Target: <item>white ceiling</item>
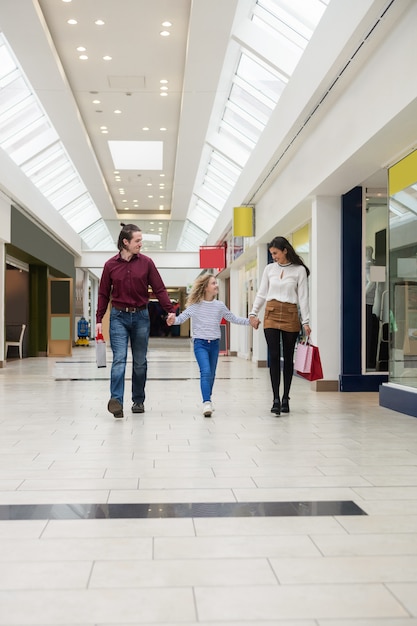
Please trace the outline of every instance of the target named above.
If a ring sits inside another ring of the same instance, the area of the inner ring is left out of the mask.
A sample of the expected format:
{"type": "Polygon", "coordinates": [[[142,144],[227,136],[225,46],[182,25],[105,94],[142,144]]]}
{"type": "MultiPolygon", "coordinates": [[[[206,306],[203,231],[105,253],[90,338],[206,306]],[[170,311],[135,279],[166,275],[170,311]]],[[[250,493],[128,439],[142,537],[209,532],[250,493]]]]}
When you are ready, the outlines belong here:
{"type": "MultiPolygon", "coordinates": [[[[179,239],[208,147],[212,123],[217,123],[229,93],[230,80],[237,62],[230,36],[250,13],[257,0],[73,0],[0,0],[0,26],[56,130],[116,242],[121,221],[137,223],[147,235],[160,234],[164,250],[176,251],[179,239]],[[108,140],[163,142],[163,170],[123,170],[117,182],[108,140]],[[88,59],[81,61],[78,46],[84,46],[88,59]],[[161,96],[162,80],[167,80],[167,97],[161,96]],[[163,38],[160,33],[165,28],[171,35],[163,38]],[[69,18],[77,19],[77,25],[68,25],[69,18]],[[173,25],[166,28],[161,24],[167,20],[173,25]],[[103,20],[103,25],[95,25],[97,19],[103,20]],[[102,60],[105,55],[111,56],[111,60],[102,60]]],[[[367,169],[376,173],[362,184],[377,189],[386,185],[386,171],[381,166],[381,157],[376,155],[367,169]]],[[[319,192],[335,194],[346,192],[346,164],[336,181],[324,181],[319,192]]],[[[368,25],[382,12],[387,0],[374,0],[357,37],[363,37],[368,25]]],[[[245,186],[258,187],[245,175],[236,187],[240,203],[253,196],[245,186]]],[[[325,80],[330,85],[337,70],[336,62],[325,80]]],[[[283,143],[270,149],[269,162],[274,162],[273,150],[282,150],[283,143]]],[[[359,164],[352,174],[353,185],[358,183],[359,164]]],[[[329,41],[323,24],[320,41],[329,41]]],[[[348,55],[355,43],[351,40],[343,54],[348,55]]],[[[336,59],[341,68],[349,55],[336,59]]],[[[402,8],[411,1],[402,0],[394,5],[402,8]]],[[[266,160],[261,167],[267,170],[269,166],[266,160]]],[[[363,0],[356,0],[357,11],[363,0]]]]}
{"type": "MultiPolygon", "coordinates": [[[[138,223],[144,232],[160,232],[164,248],[175,249],[188,208],[215,98],[237,4],[236,0],[145,0],[21,0],[2,0],[0,8],[0,26],[57,131],[115,240],[120,230],[120,221],[138,223]],[[163,170],[122,170],[117,182],[108,140],[118,141],[163,142],[163,170]],[[85,46],[88,59],[80,61],[78,46],[85,46]],[[161,87],[167,86],[167,97],[161,96],[161,87]],[[166,38],[159,35],[164,29],[170,33],[166,38]],[[70,18],[78,20],[76,25],[67,24],[70,18]],[[173,24],[167,28],[162,25],[166,20],[173,24]],[[102,60],[105,55],[111,56],[111,60],[102,60]],[[95,25],[100,18],[105,24],[95,25]]],[[[247,7],[253,5],[255,0],[248,0],[247,7]]]]}

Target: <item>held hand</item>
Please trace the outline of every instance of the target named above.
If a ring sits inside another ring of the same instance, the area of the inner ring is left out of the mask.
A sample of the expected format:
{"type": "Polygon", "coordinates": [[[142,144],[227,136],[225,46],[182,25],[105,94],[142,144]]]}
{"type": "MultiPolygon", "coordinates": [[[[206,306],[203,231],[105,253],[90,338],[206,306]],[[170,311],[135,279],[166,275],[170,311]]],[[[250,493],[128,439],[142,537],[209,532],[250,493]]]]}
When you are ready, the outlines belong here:
{"type": "Polygon", "coordinates": [[[250,325],[256,330],[257,330],[260,324],[260,321],[258,317],[252,315],[249,318],[250,325]]]}
{"type": "Polygon", "coordinates": [[[175,313],[169,313],[167,317],[166,322],[168,326],[172,326],[174,324],[176,316],[175,317],[175,313]]]}
{"type": "Polygon", "coordinates": [[[311,333],[311,329],[309,325],[308,324],[304,324],[306,325],[303,325],[303,329],[306,336],[309,337],[311,333]]]}

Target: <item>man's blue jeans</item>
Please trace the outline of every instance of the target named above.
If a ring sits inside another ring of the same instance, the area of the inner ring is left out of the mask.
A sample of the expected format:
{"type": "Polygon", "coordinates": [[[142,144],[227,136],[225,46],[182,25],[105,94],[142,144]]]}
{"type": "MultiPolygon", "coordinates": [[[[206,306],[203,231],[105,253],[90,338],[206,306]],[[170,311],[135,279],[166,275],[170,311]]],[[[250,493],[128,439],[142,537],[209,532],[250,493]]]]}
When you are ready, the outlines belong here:
{"type": "Polygon", "coordinates": [[[220,343],[220,339],[210,340],[199,339],[197,338],[193,340],[194,352],[200,371],[200,384],[203,402],[211,401],[212,390],[214,383],[219,352],[220,343]]]}
{"type": "Polygon", "coordinates": [[[133,363],[132,374],[132,403],[143,403],[145,399],[145,386],[147,374],[147,353],[150,328],[149,311],[145,309],[134,313],[129,313],[112,308],[110,315],[110,343],[113,354],[110,389],[111,398],[116,398],[123,407],[125,375],[128,345],[130,339],[133,363]]]}

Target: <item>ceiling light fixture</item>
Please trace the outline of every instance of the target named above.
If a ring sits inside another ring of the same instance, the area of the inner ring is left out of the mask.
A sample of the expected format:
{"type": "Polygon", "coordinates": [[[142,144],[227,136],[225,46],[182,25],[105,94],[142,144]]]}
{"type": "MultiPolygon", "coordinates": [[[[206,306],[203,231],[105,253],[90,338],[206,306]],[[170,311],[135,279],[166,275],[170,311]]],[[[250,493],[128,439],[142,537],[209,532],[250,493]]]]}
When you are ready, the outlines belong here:
{"type": "Polygon", "coordinates": [[[77,20],[73,19],[70,19],[66,22],[70,25],[76,25],[78,23],[77,20]]]}
{"type": "Polygon", "coordinates": [[[168,84],[168,80],[166,79],[161,79],[160,82],[162,84],[168,84]]]}
{"type": "Polygon", "coordinates": [[[102,101],[95,99],[97,100],[93,100],[92,103],[95,104],[100,104],[101,102],[102,101]]]}
{"type": "Polygon", "coordinates": [[[123,112],[121,110],[117,109],[113,111],[115,112],[113,113],[117,114],[121,114],[123,112]]]}
{"type": "Polygon", "coordinates": [[[86,50],[87,49],[83,46],[79,46],[78,48],[77,46],[77,51],[80,52],[85,52],[86,50]]]}
{"type": "Polygon", "coordinates": [[[163,21],[161,25],[165,27],[169,27],[173,25],[172,24],[170,21],[163,21]]]}
{"type": "Polygon", "coordinates": [[[149,131],[149,127],[146,126],[141,129],[144,131],[149,131]]]}
{"type": "Polygon", "coordinates": [[[81,60],[88,60],[88,56],[86,55],[80,55],[79,58],[81,60]]]}
{"type": "Polygon", "coordinates": [[[160,34],[162,37],[166,37],[170,36],[170,32],[168,31],[161,31],[160,34]]]}
{"type": "Polygon", "coordinates": [[[167,130],[167,128],[165,127],[161,127],[160,130],[161,131],[163,132],[167,130]]]}
{"type": "Polygon", "coordinates": [[[168,95],[167,92],[162,92],[161,91],[160,96],[166,97],[168,95]]]}
{"type": "Polygon", "coordinates": [[[101,26],[105,24],[105,22],[103,20],[99,19],[98,19],[94,22],[97,26],[101,26]]]}
{"type": "Polygon", "coordinates": [[[112,57],[108,55],[105,55],[103,58],[103,60],[108,61],[112,60],[112,57]]]}

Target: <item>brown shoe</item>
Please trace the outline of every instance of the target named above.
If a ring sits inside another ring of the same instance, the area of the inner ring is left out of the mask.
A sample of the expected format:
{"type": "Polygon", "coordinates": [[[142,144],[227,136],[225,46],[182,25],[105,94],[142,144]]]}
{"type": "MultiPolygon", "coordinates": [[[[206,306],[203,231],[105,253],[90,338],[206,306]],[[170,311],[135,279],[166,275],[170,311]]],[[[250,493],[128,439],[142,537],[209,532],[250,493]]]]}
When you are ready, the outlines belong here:
{"type": "Polygon", "coordinates": [[[123,418],[124,416],[123,412],[123,408],[119,401],[115,398],[111,398],[108,403],[108,411],[113,414],[114,418],[123,418]]]}

